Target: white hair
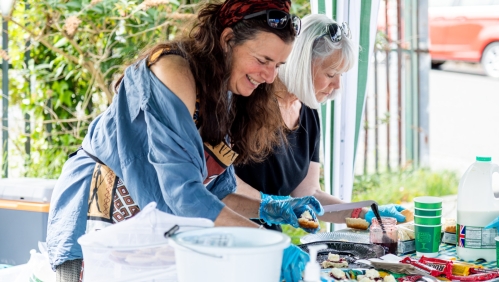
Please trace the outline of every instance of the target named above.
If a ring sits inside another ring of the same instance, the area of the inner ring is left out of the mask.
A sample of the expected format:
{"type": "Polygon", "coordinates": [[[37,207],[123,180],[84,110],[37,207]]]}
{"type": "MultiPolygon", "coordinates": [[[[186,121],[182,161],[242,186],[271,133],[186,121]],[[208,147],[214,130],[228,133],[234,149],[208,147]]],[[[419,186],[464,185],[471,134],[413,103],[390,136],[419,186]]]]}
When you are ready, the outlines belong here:
{"type": "MultiPolygon", "coordinates": [[[[319,14],[307,15],[302,20],[302,29],[300,34],[295,41],[294,46],[285,64],[279,67],[279,78],[287,88],[289,92],[293,94],[303,103],[311,108],[318,109],[320,105],[315,96],[315,91],[313,83],[313,63],[321,63],[336,52],[340,52],[338,60],[330,67],[336,69],[340,72],[345,72],[352,68],[355,62],[355,45],[352,40],[343,35],[342,39],[338,42],[332,42],[328,35],[322,36],[327,33],[327,26],[336,22],[324,15],[319,14]],[[340,65],[342,69],[337,69],[340,65]]],[[[334,94],[329,96],[333,98],[334,94]]]]}

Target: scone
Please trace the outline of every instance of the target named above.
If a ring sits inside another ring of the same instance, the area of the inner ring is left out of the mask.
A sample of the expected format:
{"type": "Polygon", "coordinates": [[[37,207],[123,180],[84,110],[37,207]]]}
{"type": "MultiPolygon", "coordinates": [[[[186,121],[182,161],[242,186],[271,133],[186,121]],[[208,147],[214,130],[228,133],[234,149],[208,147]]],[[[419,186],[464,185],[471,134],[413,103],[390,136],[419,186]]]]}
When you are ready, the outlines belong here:
{"type": "Polygon", "coordinates": [[[319,222],[314,220],[309,211],[306,211],[301,214],[300,218],[298,218],[298,222],[300,226],[300,227],[304,228],[315,229],[319,227],[319,222]]]}
{"type": "Polygon", "coordinates": [[[400,213],[405,216],[406,220],[404,222],[400,222],[402,223],[409,222],[414,220],[414,216],[413,212],[407,209],[404,210],[400,212],[400,213]]]}
{"type": "Polygon", "coordinates": [[[367,230],[369,226],[369,224],[365,219],[359,218],[345,218],[347,227],[352,228],[358,229],[367,230]]]}
{"type": "Polygon", "coordinates": [[[346,279],[346,277],[345,273],[341,270],[337,268],[332,268],[330,273],[329,274],[331,277],[336,279],[341,280],[346,279]]]}
{"type": "Polygon", "coordinates": [[[397,282],[397,281],[394,277],[393,275],[388,275],[383,278],[383,282],[397,282]]]}
{"type": "Polygon", "coordinates": [[[328,258],[321,263],[322,268],[347,268],[348,266],[348,262],[344,259],[342,258],[337,254],[328,253],[328,258]]]}
{"type": "Polygon", "coordinates": [[[443,220],[445,221],[444,222],[442,228],[443,228],[445,232],[452,233],[456,233],[456,226],[457,224],[455,219],[447,218],[443,220]]]}
{"type": "Polygon", "coordinates": [[[374,269],[368,269],[367,271],[366,269],[365,276],[368,278],[374,280],[381,277],[380,276],[380,275],[378,271],[374,269]]]}

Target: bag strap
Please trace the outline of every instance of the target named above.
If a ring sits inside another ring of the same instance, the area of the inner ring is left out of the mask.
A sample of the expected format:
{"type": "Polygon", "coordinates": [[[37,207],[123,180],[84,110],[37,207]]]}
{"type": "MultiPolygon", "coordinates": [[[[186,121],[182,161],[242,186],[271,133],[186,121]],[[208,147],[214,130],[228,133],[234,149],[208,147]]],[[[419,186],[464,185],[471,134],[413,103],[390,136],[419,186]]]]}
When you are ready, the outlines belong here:
{"type": "Polygon", "coordinates": [[[95,156],[91,154],[85,150],[84,150],[82,146],[80,146],[77,150],[69,154],[68,158],[72,158],[74,156],[78,153],[78,151],[82,150],[92,159],[96,162],[102,165],[105,165],[102,161],[95,156]]]}

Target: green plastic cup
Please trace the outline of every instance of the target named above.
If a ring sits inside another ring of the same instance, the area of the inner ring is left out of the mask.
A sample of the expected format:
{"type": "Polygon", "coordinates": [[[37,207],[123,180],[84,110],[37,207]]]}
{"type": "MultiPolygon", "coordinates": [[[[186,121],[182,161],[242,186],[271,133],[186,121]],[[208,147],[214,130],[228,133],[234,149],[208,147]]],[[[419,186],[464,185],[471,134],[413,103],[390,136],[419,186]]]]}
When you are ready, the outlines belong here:
{"type": "Polygon", "coordinates": [[[441,216],[442,214],[442,208],[436,209],[423,209],[415,208],[415,215],[420,216],[441,216]]]}
{"type": "Polygon", "coordinates": [[[498,236],[493,239],[495,239],[496,247],[496,267],[498,267],[499,269],[499,236],[498,236]]]}
{"type": "Polygon", "coordinates": [[[415,224],[415,244],[417,256],[433,257],[437,257],[439,253],[439,249],[441,238],[441,229],[442,225],[425,225],[415,224]]]}
{"type": "Polygon", "coordinates": [[[415,215],[414,217],[414,221],[416,224],[427,225],[441,225],[441,216],[431,216],[433,217],[427,216],[421,216],[415,215]]]}
{"type": "Polygon", "coordinates": [[[421,197],[418,197],[414,198],[414,200],[415,208],[426,209],[438,209],[442,208],[442,198],[429,196],[425,196],[421,197]]]}

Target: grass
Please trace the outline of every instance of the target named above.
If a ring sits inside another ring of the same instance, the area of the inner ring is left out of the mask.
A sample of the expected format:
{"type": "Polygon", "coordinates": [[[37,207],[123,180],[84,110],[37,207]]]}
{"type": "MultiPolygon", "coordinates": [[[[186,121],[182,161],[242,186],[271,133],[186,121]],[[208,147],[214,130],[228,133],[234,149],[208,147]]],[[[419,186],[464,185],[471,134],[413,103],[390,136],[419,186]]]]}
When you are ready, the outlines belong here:
{"type": "Polygon", "coordinates": [[[380,204],[386,204],[393,203],[398,204],[412,201],[414,197],[423,196],[439,196],[457,194],[459,179],[457,173],[450,171],[445,171],[433,172],[428,169],[420,169],[413,171],[403,171],[369,175],[363,175],[355,176],[352,197],[352,201],[370,200],[374,200],[380,204]]]}
{"type": "MultiPolygon", "coordinates": [[[[391,203],[398,204],[412,201],[414,197],[423,196],[440,196],[457,194],[459,179],[457,173],[450,171],[443,171],[433,172],[428,169],[419,169],[412,171],[405,171],[389,172],[378,174],[355,176],[352,197],[352,201],[370,200],[374,200],[382,205],[391,203]]],[[[292,243],[296,245],[300,244],[300,238],[308,234],[300,228],[296,229],[289,225],[283,225],[282,228],[284,233],[291,237],[292,243]]],[[[321,222],[321,231],[325,230],[325,223],[321,222]]]]}

